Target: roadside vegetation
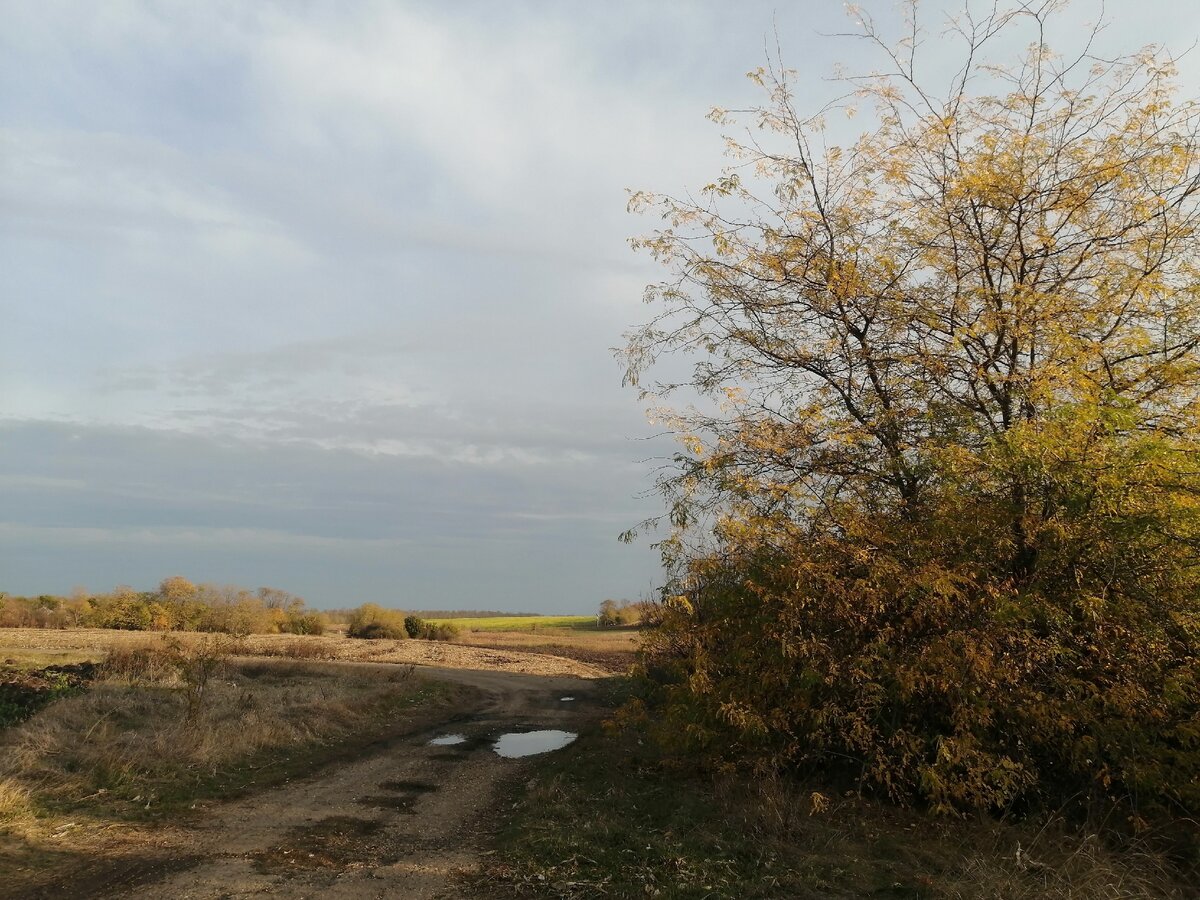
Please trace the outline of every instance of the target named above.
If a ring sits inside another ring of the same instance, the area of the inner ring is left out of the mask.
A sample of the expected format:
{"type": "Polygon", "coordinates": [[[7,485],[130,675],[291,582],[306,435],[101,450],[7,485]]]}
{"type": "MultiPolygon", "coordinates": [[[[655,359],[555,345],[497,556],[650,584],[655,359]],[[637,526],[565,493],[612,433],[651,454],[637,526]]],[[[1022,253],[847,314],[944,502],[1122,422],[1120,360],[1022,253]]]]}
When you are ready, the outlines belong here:
{"type": "MultiPolygon", "coordinates": [[[[757,776],[701,771],[664,752],[642,728],[609,726],[584,733],[574,744],[540,762],[532,778],[506,800],[508,811],[476,889],[480,897],[628,898],[657,897],[666,900],[732,898],[1004,898],[1008,900],[1099,898],[1183,898],[1194,896],[1194,884],[1180,874],[1175,861],[1155,847],[1152,834],[1116,849],[1056,815],[1032,821],[981,815],[946,817],[902,808],[851,789],[833,791],[828,783],[799,781],[785,774],[757,776]]],[[[611,705],[627,699],[628,684],[616,680],[609,685],[611,705]]]]}
{"type": "Polygon", "coordinates": [[[646,290],[655,318],[628,336],[626,378],[660,409],[675,395],[680,409],[661,413],[683,447],[659,482],[667,505],[659,546],[670,575],[655,628],[646,630],[637,693],[619,716],[628,732],[570,750],[581,769],[542,783],[510,846],[522,890],[555,881],[557,895],[769,896],[887,891],[886,872],[900,896],[1171,896],[1200,876],[1200,382],[1200,104],[1179,96],[1173,59],[1154,48],[1116,59],[1091,56],[1088,34],[1064,57],[1046,46],[1062,4],[1051,2],[961,14],[938,43],[960,42],[961,69],[924,65],[915,3],[897,43],[855,10],[861,46],[879,54],[875,69],[845,78],[846,96],[819,110],[800,109],[803,88],[777,60],[749,76],[766,94],[760,108],[711,116],[744,136],[726,138],[732,163],[698,195],[633,194],[631,208],[660,215],[662,227],[634,243],[668,267],[668,278],[646,290]],[[669,384],[649,380],[657,360],[673,359],[669,384]],[[994,55],[1015,41],[1030,48],[1009,64],[994,55]],[[956,829],[967,836],[957,859],[943,840],[956,829]],[[859,114],[850,134],[829,124],[859,114]]]}
{"type": "Polygon", "coordinates": [[[43,853],[61,845],[63,821],[85,838],[118,823],[148,823],[185,816],[208,800],[226,798],[312,771],[431,712],[437,714],[461,698],[462,688],[415,679],[412,666],[350,667],[296,660],[230,658],[231,640],[213,635],[186,645],[168,637],[135,646],[115,647],[94,671],[86,689],[69,691],[22,723],[0,730],[0,830],[7,834],[0,869],[25,869],[43,853]]]}

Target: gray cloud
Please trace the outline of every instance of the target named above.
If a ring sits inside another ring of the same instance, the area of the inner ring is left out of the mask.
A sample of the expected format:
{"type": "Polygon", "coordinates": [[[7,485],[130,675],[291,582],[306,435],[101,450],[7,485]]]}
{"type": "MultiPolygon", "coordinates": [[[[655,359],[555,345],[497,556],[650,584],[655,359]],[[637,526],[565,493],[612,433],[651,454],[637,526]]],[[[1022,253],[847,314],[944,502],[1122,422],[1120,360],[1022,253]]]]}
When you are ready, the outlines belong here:
{"type": "MultiPolygon", "coordinates": [[[[656,575],[653,549],[617,545],[615,534],[657,510],[643,495],[669,445],[645,421],[607,349],[647,314],[639,299],[658,269],[627,251],[626,238],[658,224],[625,215],[626,188],[684,190],[706,184],[721,167],[721,138],[703,116],[710,106],[746,107],[757,97],[741,74],[760,63],[775,28],[813,106],[838,90],[823,79],[855,46],[817,38],[846,24],[837,5],[717,4],[400,3],[79,3],[0,1],[0,429],[0,589],[23,592],[155,582],[166,574],[281,586],[333,605],[369,599],[422,605],[589,610],[604,596],[636,596],[656,575]]],[[[1115,46],[1198,32],[1200,13],[1149,0],[1133,10],[1112,10],[1115,46]]],[[[883,2],[868,4],[882,19],[894,14],[883,2]]]]}
{"type": "Polygon", "coordinates": [[[329,567],[327,575],[304,586],[311,599],[333,605],[366,596],[402,604],[417,595],[477,606],[474,585],[491,583],[493,600],[523,606],[543,590],[531,591],[530,579],[555,589],[561,608],[588,609],[597,594],[615,594],[648,587],[656,564],[647,548],[619,548],[614,534],[648,509],[633,496],[642,484],[638,468],[562,462],[534,466],[501,460],[475,466],[428,456],[376,454],[279,443],[257,444],[150,430],[31,422],[6,424],[0,431],[3,465],[0,478],[7,502],[0,518],[0,571],[13,580],[35,579],[51,550],[58,560],[51,577],[66,584],[131,580],[117,568],[133,559],[138,569],[158,577],[175,570],[212,580],[267,582],[277,562],[253,578],[257,558],[293,558],[312,571],[322,559],[329,567]],[[565,559],[605,561],[572,573],[565,559]],[[520,567],[542,559],[532,576],[520,567]]]}

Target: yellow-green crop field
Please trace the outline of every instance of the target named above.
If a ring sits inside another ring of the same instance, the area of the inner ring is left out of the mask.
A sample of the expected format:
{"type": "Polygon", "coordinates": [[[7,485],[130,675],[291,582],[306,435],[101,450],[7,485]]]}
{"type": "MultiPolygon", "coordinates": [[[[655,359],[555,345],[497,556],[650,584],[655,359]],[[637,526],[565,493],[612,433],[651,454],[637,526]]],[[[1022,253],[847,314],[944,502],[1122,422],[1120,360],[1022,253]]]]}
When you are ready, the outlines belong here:
{"type": "Polygon", "coordinates": [[[527,631],[543,628],[566,628],[578,630],[599,630],[595,616],[497,616],[499,617],[431,619],[426,620],[437,624],[448,623],[468,631],[527,631]]]}

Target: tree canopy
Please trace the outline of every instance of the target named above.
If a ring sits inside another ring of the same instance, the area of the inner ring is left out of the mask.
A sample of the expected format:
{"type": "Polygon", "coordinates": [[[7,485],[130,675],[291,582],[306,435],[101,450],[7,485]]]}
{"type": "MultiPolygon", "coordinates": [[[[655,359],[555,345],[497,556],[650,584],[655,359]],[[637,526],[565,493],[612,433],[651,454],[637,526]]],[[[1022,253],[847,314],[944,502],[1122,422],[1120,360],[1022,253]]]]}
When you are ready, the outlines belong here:
{"type": "Polygon", "coordinates": [[[684,441],[677,467],[662,480],[674,529],[661,546],[675,576],[669,618],[650,657],[675,713],[668,732],[720,757],[723,746],[764,764],[839,766],[897,799],[925,798],[940,807],[1003,806],[1075,792],[1196,807],[1200,751],[1200,509],[1197,465],[1200,406],[1200,140],[1200,106],[1179,96],[1172,58],[1158,47],[1110,60],[1093,51],[1097,30],[1069,56],[1052,51],[1045,34],[1062,4],[1048,2],[957,17],[938,38],[958,40],[962,65],[939,83],[922,77],[924,33],[911,8],[906,35],[890,43],[864,15],[857,36],[883,63],[877,74],[843,76],[844,96],[814,111],[802,111],[804,86],[776,62],[750,73],[766,95],[760,108],[712,113],[722,126],[747,125],[745,137],[726,139],[731,163],[696,199],[637,192],[632,207],[661,214],[664,227],[634,242],[668,266],[671,276],[646,290],[656,316],[630,336],[624,355],[628,380],[663,405],[689,388],[699,400],[665,414],[684,441]],[[692,358],[691,377],[671,386],[647,381],[656,360],[681,353],[692,358]],[[869,123],[857,139],[837,145],[831,123],[856,114],[869,123]],[[992,57],[1020,33],[1032,39],[1025,54],[1007,66],[992,57]]]}

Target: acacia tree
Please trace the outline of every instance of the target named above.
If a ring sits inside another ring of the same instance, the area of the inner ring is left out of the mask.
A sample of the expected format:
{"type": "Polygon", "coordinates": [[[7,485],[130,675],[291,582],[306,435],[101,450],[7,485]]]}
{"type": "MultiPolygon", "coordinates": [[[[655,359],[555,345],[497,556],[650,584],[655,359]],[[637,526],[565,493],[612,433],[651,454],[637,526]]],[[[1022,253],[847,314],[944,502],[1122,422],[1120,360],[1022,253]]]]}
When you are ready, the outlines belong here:
{"type": "Polygon", "coordinates": [[[1174,803],[1195,770],[1200,729],[1195,656],[1200,626],[1196,451],[1200,410],[1200,139],[1200,107],[1177,99],[1172,60],[1156,48],[1111,61],[1093,55],[1091,41],[1069,59],[1050,51],[1044,34],[1059,2],[952,20],[946,31],[962,43],[962,67],[940,88],[920,78],[921,32],[911,9],[908,34],[893,47],[864,16],[858,36],[887,61],[884,73],[846,78],[847,96],[810,114],[800,112],[794,75],[773,65],[750,74],[768,95],[761,109],[712,114],[724,126],[749,118],[748,137],[727,140],[732,163],[696,200],[639,192],[631,206],[661,212],[666,227],[635,242],[668,266],[673,278],[646,290],[657,317],[629,337],[626,379],[659,396],[681,386],[645,385],[645,372],[663,354],[695,354],[689,386],[707,402],[671,414],[686,444],[678,469],[663,481],[676,531],[662,545],[679,578],[674,625],[663,630],[658,663],[677,661],[672,699],[685,724],[670,731],[713,746],[712,729],[734,729],[740,755],[756,742],[769,763],[841,760],[897,798],[925,796],[944,806],[1006,804],[1058,782],[1116,793],[1167,784],[1174,803]],[[875,119],[848,147],[830,144],[826,122],[860,106],[875,119]],[[999,66],[987,57],[1003,36],[1027,27],[1034,42],[1015,66],[999,66]],[[686,540],[705,511],[717,517],[703,551],[686,540]],[[1143,765],[1132,762],[1134,747],[1171,745],[1143,765]],[[1125,722],[1113,748],[1101,732],[1109,720],[1125,722]]]}

